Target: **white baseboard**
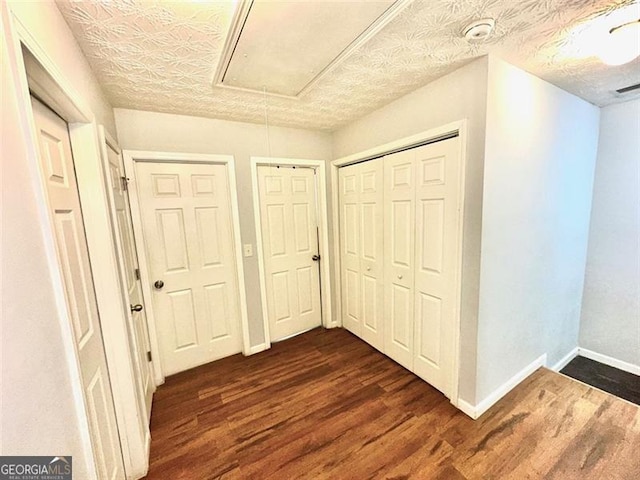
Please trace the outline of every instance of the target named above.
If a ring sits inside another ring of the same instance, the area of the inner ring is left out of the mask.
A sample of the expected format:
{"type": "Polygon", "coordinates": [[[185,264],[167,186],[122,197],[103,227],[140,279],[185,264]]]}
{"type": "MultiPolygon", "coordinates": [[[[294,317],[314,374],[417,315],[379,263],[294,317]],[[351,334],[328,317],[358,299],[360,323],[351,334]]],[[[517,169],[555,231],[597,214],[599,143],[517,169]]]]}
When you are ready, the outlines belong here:
{"type": "Polygon", "coordinates": [[[247,355],[251,355],[259,353],[268,349],[266,343],[262,343],[251,347],[247,355]]]}
{"type": "Polygon", "coordinates": [[[624,371],[640,376],[640,366],[636,365],[602,354],[581,347],[577,349],[579,355],[624,371]]]}
{"type": "Polygon", "coordinates": [[[543,354],[495,390],[483,400],[476,405],[472,405],[462,399],[458,399],[458,403],[457,407],[464,413],[474,419],[478,418],[520,383],[540,367],[546,364],[547,355],[543,354]]]}
{"type": "Polygon", "coordinates": [[[476,407],[465,401],[461,399],[458,399],[458,403],[456,406],[457,408],[470,417],[474,420],[478,418],[477,411],[476,407]]]}
{"type": "Polygon", "coordinates": [[[558,372],[562,369],[569,363],[577,356],[579,355],[579,347],[576,347],[573,349],[559,361],[554,365],[548,368],[553,371],[558,372]]]}

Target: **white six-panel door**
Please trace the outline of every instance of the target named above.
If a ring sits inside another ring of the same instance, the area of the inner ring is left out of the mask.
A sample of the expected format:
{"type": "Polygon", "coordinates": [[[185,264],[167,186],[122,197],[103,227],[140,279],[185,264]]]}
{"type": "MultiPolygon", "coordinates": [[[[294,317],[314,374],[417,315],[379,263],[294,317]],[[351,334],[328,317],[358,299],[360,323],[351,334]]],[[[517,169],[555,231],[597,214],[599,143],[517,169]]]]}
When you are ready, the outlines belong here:
{"type": "Polygon", "coordinates": [[[120,479],[125,477],[118,431],[99,318],[77,185],[67,124],[51,110],[32,97],[34,117],[38,137],[41,169],[47,190],[48,204],[55,230],[57,254],[63,276],[66,296],[79,363],[91,437],[99,478],[120,479]]]}
{"type": "Polygon", "coordinates": [[[140,306],[143,310],[131,309],[128,330],[130,343],[134,350],[134,360],[140,405],[144,413],[143,423],[149,424],[151,412],[151,406],[154,389],[151,367],[148,355],[150,351],[148,327],[139,272],[128,196],[121,152],[105,138],[100,139],[106,146],[108,173],[107,178],[108,186],[112,193],[113,205],[115,214],[118,239],[116,243],[119,257],[121,258],[124,269],[124,280],[128,301],[131,307],[140,306]]]}
{"type": "Polygon", "coordinates": [[[339,172],[341,227],[341,248],[343,263],[341,275],[345,293],[342,298],[343,325],[353,333],[359,336],[379,350],[384,352],[384,300],[383,227],[383,159],[377,159],[341,168],[339,172]]]}
{"type": "Polygon", "coordinates": [[[384,250],[385,302],[385,353],[409,370],[413,369],[414,335],[414,249],[416,227],[415,222],[415,196],[414,151],[408,150],[384,157],[384,218],[385,246],[384,250]]]}
{"type": "Polygon", "coordinates": [[[236,268],[236,255],[232,224],[230,191],[226,164],[159,163],[138,161],[134,164],[145,242],[153,293],[153,309],[160,346],[163,373],[170,375],[241,351],[239,289],[236,268]]]}
{"type": "Polygon", "coordinates": [[[268,166],[257,166],[261,230],[269,328],[269,334],[272,341],[277,341],[321,325],[322,318],[320,296],[319,267],[313,256],[319,255],[316,204],[315,177],[314,170],[310,168],[296,168],[268,166]]]}

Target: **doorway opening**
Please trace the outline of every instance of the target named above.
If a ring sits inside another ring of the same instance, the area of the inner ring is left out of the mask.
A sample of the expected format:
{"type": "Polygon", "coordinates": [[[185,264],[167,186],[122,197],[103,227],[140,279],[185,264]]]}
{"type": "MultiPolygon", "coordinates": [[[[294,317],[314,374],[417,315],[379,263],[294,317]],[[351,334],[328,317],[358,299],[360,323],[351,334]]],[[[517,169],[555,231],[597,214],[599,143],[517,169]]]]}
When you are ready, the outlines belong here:
{"type": "Polygon", "coordinates": [[[320,326],[333,327],[331,304],[325,171],[324,161],[257,157],[252,157],[252,174],[254,209],[259,266],[265,342],[261,349],[269,348],[271,342],[283,340],[320,326]]]}

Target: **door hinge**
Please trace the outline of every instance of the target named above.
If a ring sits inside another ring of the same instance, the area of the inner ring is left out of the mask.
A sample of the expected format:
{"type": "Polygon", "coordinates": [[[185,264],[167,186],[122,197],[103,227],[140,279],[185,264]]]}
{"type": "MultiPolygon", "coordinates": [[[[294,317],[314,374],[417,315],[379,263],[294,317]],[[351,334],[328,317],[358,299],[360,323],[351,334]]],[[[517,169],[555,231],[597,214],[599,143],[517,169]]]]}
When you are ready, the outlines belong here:
{"type": "Polygon", "coordinates": [[[151,362],[152,360],[152,356],[151,351],[148,351],[146,355],[147,357],[148,362],[151,362]]]}
{"type": "Polygon", "coordinates": [[[123,176],[119,178],[121,178],[122,189],[125,191],[128,190],[128,178],[124,176],[123,176]]]}
{"type": "Polygon", "coordinates": [[[140,278],[140,272],[139,268],[135,268],[135,270],[134,271],[136,280],[140,280],[141,276],[140,278]]]}

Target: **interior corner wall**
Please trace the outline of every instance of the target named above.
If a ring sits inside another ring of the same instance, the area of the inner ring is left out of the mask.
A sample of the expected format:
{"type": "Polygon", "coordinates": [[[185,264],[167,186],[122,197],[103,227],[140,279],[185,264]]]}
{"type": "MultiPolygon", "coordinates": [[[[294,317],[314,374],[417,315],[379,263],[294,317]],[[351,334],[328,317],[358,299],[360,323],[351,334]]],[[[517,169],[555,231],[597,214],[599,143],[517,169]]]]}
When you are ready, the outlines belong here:
{"type": "Polygon", "coordinates": [[[124,149],[189,153],[224,154],[234,155],[235,163],[241,235],[241,243],[254,245],[254,256],[242,257],[244,270],[251,347],[264,343],[263,315],[260,294],[260,281],[256,248],[256,235],[253,208],[253,200],[250,161],[250,156],[327,160],[331,159],[331,138],[329,133],[273,126],[268,127],[272,155],[268,153],[266,130],[264,125],[188,116],[122,109],[115,109],[115,114],[120,146],[124,149]]]}
{"type": "Polygon", "coordinates": [[[586,258],[591,200],[598,136],[599,108],[494,57],[489,58],[481,260],[476,404],[478,404],[545,353],[549,365],[556,363],[577,346],[586,258]]]}
{"type": "Polygon", "coordinates": [[[580,330],[580,347],[640,367],[640,99],[606,107],[601,110],[600,138],[596,168],[586,273],[580,330]]]}
{"type": "MultiPolygon", "coordinates": [[[[1,177],[1,245],[2,298],[1,371],[0,454],[5,455],[72,455],[76,478],[94,478],[91,453],[84,441],[88,432],[80,423],[77,402],[82,400],[75,396],[73,385],[79,379],[71,377],[68,362],[72,360],[62,335],[61,322],[66,320],[59,317],[41,226],[40,207],[28,161],[29,149],[26,143],[14,76],[16,66],[9,51],[10,43],[6,41],[7,30],[5,22],[2,34],[2,64],[1,177]]],[[[6,4],[1,5],[3,22],[7,20],[6,4]]]]}
{"type": "Polygon", "coordinates": [[[29,2],[17,0],[8,0],[8,5],[17,20],[29,33],[45,51],[48,56],[55,64],[63,76],[86,102],[96,117],[96,121],[103,126],[115,139],[116,135],[115,121],[112,107],[103,92],[82,51],[54,1],[29,2]]]}
{"type": "Polygon", "coordinates": [[[464,119],[468,120],[468,132],[466,167],[462,290],[459,398],[474,405],[476,376],[476,342],[478,299],[478,286],[480,266],[480,245],[485,126],[487,81],[487,58],[483,57],[401,98],[334,132],[333,137],[334,158],[339,158],[453,122],[464,119]]]}

